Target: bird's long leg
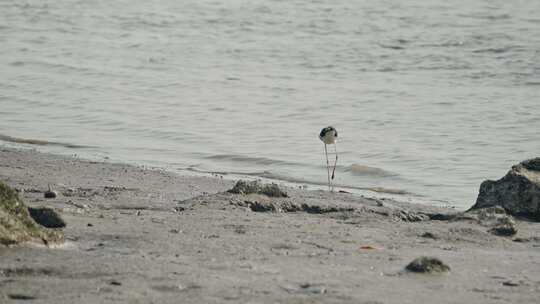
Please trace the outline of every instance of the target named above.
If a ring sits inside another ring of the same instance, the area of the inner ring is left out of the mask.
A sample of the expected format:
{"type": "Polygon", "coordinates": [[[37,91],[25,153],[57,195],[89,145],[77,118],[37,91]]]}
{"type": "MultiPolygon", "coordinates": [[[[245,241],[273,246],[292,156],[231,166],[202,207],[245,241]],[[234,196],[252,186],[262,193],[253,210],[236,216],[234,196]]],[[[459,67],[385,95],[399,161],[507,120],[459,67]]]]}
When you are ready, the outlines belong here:
{"type": "Polygon", "coordinates": [[[332,172],[331,179],[333,180],[335,176],[335,170],[337,165],[338,157],[337,147],[337,143],[334,143],[335,151],[335,160],[332,172]]]}
{"type": "MultiPolygon", "coordinates": [[[[331,175],[331,179],[332,181],[335,177],[335,172],[337,164],[338,156],[337,147],[336,143],[334,143],[335,151],[335,157],[336,155],[335,161],[333,165],[332,173],[331,175]]],[[[331,190],[333,193],[334,188],[332,184],[331,190]]]]}
{"type": "Polygon", "coordinates": [[[328,179],[328,183],[329,191],[331,190],[330,177],[330,166],[328,156],[327,149],[327,145],[325,144],[324,143],[324,147],[326,159],[327,171],[328,179]]]}

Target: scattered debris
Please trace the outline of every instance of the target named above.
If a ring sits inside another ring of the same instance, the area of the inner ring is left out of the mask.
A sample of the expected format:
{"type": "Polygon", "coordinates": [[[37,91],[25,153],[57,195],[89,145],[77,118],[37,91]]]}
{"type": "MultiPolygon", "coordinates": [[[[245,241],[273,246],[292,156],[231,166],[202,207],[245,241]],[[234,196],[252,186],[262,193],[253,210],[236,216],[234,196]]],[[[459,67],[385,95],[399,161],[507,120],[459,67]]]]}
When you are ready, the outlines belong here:
{"type": "Polygon", "coordinates": [[[393,213],[392,216],[397,219],[406,222],[416,222],[429,220],[430,218],[428,215],[421,213],[414,212],[406,210],[397,210],[399,211],[393,213]]]}
{"type": "Polygon", "coordinates": [[[272,203],[268,202],[249,201],[245,201],[245,202],[250,209],[255,212],[275,212],[277,208],[272,203]]]}
{"type": "Polygon", "coordinates": [[[428,257],[424,256],[415,259],[407,265],[405,269],[412,272],[421,273],[440,273],[449,271],[450,267],[444,263],[439,259],[434,257],[428,257]]]}
{"type": "Polygon", "coordinates": [[[498,236],[514,236],[517,232],[514,221],[510,220],[506,223],[502,223],[488,230],[491,233],[498,236]]]}
{"type": "Polygon", "coordinates": [[[435,240],[440,238],[436,235],[430,232],[426,232],[419,236],[421,237],[433,239],[435,240]]]}
{"type": "Polygon", "coordinates": [[[327,293],[327,292],[326,288],[321,284],[317,284],[303,283],[296,286],[279,286],[287,292],[291,294],[323,294],[327,293]]]}
{"type": "Polygon", "coordinates": [[[513,239],[514,242],[524,243],[529,242],[540,242],[540,237],[528,237],[526,238],[521,237],[513,239]]]}
{"type": "Polygon", "coordinates": [[[364,250],[375,250],[376,248],[370,245],[363,245],[362,247],[361,245],[359,249],[364,250]]]}
{"type": "Polygon", "coordinates": [[[177,206],[178,207],[174,207],[173,210],[173,211],[177,213],[180,212],[185,211],[186,209],[185,207],[177,206]]]}
{"type": "Polygon", "coordinates": [[[37,297],[27,295],[19,294],[8,294],[8,298],[14,300],[35,300],[36,298],[37,297]]]}
{"type": "Polygon", "coordinates": [[[273,201],[267,200],[261,199],[263,200],[247,200],[240,202],[237,201],[233,203],[239,206],[247,207],[251,210],[255,212],[304,212],[312,214],[321,214],[343,212],[353,212],[355,209],[351,207],[342,207],[314,205],[310,205],[306,203],[303,203],[299,205],[294,203],[290,201],[273,201]]]}
{"type": "Polygon", "coordinates": [[[27,277],[48,276],[57,275],[60,273],[56,269],[47,267],[38,268],[34,267],[17,267],[15,268],[0,268],[0,277],[27,277]]]}
{"type": "MultiPolygon", "coordinates": [[[[512,217],[503,213],[498,213],[496,217],[492,221],[490,224],[494,227],[488,230],[492,234],[499,236],[514,236],[517,232],[516,224],[512,217]]],[[[490,209],[496,209],[494,208],[487,208],[483,210],[490,209]]]]}

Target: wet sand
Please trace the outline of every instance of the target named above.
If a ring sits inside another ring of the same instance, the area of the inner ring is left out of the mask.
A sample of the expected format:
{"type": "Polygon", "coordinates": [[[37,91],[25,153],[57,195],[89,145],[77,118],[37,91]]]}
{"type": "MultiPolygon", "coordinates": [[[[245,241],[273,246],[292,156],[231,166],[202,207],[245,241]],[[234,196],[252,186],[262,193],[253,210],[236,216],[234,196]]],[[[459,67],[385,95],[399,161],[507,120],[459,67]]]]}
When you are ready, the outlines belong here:
{"type": "Polygon", "coordinates": [[[352,194],[288,189],[289,198],[271,198],[261,195],[239,195],[225,192],[235,181],[214,177],[181,176],[165,171],[112,163],[90,161],[29,151],[0,148],[0,180],[21,191],[22,198],[30,206],[47,206],[56,209],[66,222],[65,243],[54,248],[29,244],[10,248],[0,247],[0,303],[18,303],[26,299],[36,303],[459,303],[535,303],[540,295],[540,224],[517,220],[518,235],[510,237],[496,236],[488,232],[489,228],[472,218],[463,217],[458,220],[444,220],[457,211],[357,196],[352,194]],[[418,274],[405,271],[404,267],[415,258],[424,255],[436,257],[451,267],[450,272],[441,274],[418,274]],[[60,194],[54,199],[42,198],[49,184],[60,194]],[[275,206],[274,211],[253,206],[275,206]]]}

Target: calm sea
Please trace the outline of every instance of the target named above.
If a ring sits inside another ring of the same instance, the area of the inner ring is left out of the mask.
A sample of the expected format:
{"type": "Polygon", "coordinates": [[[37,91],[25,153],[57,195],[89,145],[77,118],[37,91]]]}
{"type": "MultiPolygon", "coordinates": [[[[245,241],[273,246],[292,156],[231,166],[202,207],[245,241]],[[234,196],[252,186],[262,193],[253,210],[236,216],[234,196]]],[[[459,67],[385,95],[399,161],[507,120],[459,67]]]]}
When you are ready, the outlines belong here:
{"type": "Polygon", "coordinates": [[[317,137],[321,128],[331,124],[339,130],[339,159],[335,183],[352,189],[378,188],[382,192],[405,192],[403,199],[448,204],[463,209],[473,204],[481,181],[501,177],[514,163],[540,154],[540,1],[477,0],[343,1],[272,0],[248,1],[230,0],[94,1],[36,0],[18,1],[0,0],[0,135],[69,144],[41,146],[40,150],[156,166],[182,172],[216,172],[265,177],[315,187],[326,182],[322,144],[317,137]]]}

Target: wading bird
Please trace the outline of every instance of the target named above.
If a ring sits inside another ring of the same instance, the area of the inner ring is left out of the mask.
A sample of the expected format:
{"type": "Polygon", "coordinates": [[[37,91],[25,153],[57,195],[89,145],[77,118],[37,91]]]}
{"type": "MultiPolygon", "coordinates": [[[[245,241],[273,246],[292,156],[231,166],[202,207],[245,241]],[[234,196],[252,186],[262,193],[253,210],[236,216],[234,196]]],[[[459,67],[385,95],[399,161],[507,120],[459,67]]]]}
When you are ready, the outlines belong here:
{"type": "Polygon", "coordinates": [[[326,162],[328,178],[328,186],[330,191],[333,191],[333,187],[331,183],[335,176],[335,171],[337,163],[338,157],[337,146],[336,142],[337,140],[338,134],[335,128],[331,126],[329,126],[322,129],[319,135],[319,139],[324,143],[324,150],[326,158],[326,162]],[[333,144],[335,149],[335,160],[332,171],[332,173],[330,176],[330,163],[328,157],[327,145],[331,145],[329,144],[333,144]]]}

